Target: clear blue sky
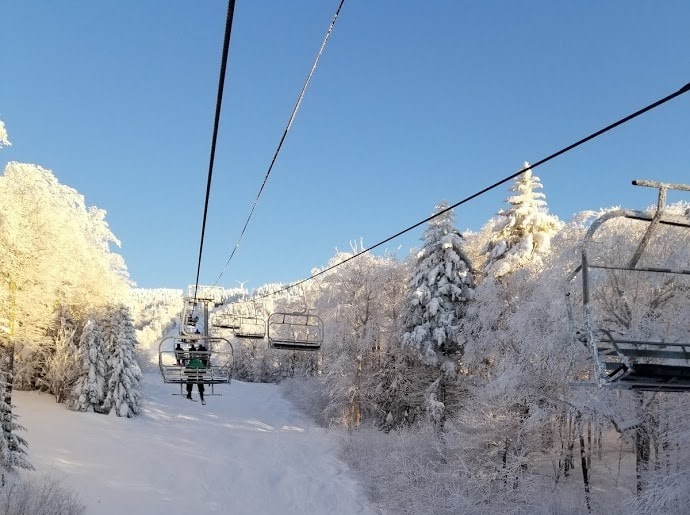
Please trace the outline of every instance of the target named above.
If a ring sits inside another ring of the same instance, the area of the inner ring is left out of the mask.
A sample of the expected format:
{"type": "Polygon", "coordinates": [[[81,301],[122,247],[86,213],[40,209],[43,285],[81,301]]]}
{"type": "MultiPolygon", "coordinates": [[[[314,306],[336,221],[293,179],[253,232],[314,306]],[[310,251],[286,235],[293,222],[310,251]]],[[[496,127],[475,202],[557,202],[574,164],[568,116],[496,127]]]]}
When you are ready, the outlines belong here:
{"type": "MultiPolygon", "coordinates": [[[[580,1],[346,0],[324,55],[239,248],[219,284],[256,286],[298,280],[361,237],[368,247],[429,216],[439,201],[455,202],[602,127],[690,83],[690,1],[649,2],[636,0],[580,1]]],[[[226,0],[89,2],[85,1],[4,1],[0,3],[0,117],[6,124],[13,146],[0,152],[0,166],[11,160],[41,164],[85,196],[87,204],[104,208],[134,281],[140,286],[183,288],[195,278],[226,8],[226,0]]],[[[294,104],[339,2],[335,0],[237,0],[200,282],[215,282],[238,238],[294,104]]],[[[535,170],[543,182],[550,210],[566,221],[577,211],[617,205],[638,209],[655,202],[654,192],[629,185],[633,178],[690,183],[690,94],[685,95],[535,170]]],[[[455,210],[458,228],[477,230],[505,204],[508,184],[455,210]]],[[[419,242],[421,228],[386,245],[403,257],[419,242]]]]}

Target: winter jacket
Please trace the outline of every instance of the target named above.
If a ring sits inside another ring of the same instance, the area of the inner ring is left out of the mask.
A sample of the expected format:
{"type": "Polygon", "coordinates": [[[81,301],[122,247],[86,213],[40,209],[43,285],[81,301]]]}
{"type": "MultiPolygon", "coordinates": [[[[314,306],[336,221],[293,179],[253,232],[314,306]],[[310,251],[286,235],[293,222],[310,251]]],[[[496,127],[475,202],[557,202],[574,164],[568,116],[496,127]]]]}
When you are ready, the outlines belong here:
{"type": "Polygon", "coordinates": [[[201,369],[205,368],[203,361],[199,358],[197,357],[193,357],[187,362],[186,367],[192,369],[201,369]]]}

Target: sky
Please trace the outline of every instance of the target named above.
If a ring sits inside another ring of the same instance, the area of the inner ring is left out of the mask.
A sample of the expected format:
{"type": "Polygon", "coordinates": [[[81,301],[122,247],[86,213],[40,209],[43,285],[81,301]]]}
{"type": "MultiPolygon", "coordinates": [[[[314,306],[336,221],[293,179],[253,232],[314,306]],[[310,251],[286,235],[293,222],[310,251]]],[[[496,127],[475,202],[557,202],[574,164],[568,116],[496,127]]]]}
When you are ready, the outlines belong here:
{"type": "Polygon", "coordinates": [[[208,514],[217,513],[281,515],[331,514],[338,515],[372,515],[378,512],[368,502],[362,488],[345,463],[338,458],[338,444],[335,436],[302,418],[281,395],[277,385],[234,382],[230,385],[215,385],[215,392],[222,396],[207,396],[206,406],[174,395],[178,385],[164,384],[156,372],[144,375],[144,412],[132,419],[88,413],[76,413],[57,403],[52,395],[15,391],[12,396],[20,422],[27,430],[20,434],[29,442],[29,460],[39,473],[50,474],[76,493],[90,515],[120,515],[124,513],[208,514]]]}
{"type": "MultiPolygon", "coordinates": [[[[228,264],[305,80],[339,3],[335,0],[238,0],[236,4],[199,283],[250,287],[301,280],[354,242],[369,247],[430,216],[440,201],[453,204],[520,169],[673,92],[690,82],[690,4],[686,0],[585,2],[435,0],[422,4],[405,0],[346,0],[324,53],[236,253],[228,264]]],[[[40,164],[86,197],[86,204],[107,210],[107,222],[118,239],[132,279],[141,287],[183,288],[195,282],[227,4],[221,0],[150,2],[5,1],[0,3],[0,114],[13,145],[0,151],[0,167],[10,160],[40,164]]],[[[617,206],[640,210],[656,201],[655,191],[630,185],[635,178],[690,184],[690,94],[686,94],[534,170],[541,179],[550,211],[566,221],[579,211],[617,206]]],[[[509,183],[455,209],[458,229],[476,231],[505,206],[509,183]]],[[[376,249],[403,258],[420,242],[422,226],[376,249]]],[[[679,194],[670,194],[669,201],[685,199],[679,194]]]]}

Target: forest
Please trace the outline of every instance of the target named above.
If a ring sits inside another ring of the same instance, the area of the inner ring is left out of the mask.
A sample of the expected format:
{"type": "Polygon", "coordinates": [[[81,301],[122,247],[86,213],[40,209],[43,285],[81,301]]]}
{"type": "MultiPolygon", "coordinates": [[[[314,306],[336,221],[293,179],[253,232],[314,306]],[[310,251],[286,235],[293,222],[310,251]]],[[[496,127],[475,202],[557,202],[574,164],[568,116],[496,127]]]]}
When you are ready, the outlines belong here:
{"type": "MultiPolygon", "coordinates": [[[[619,389],[603,380],[588,342],[589,332],[677,345],[688,341],[690,314],[690,231],[681,224],[660,225],[639,259],[639,265],[660,270],[639,275],[602,267],[590,276],[590,302],[584,309],[582,270],[583,241],[595,222],[613,209],[578,213],[567,223],[550,214],[540,179],[527,167],[512,183],[506,205],[476,233],[461,234],[449,205],[440,200],[417,248],[410,256],[375,255],[354,241],[350,252],[339,252],[297,287],[274,283],[253,290],[213,288],[214,315],[249,315],[266,320],[274,312],[311,312],[324,321],[323,345],[318,352],[278,351],[259,339],[231,337],[235,349],[234,380],[279,383],[296,407],[323,425],[341,433],[345,458],[359,474],[370,496],[402,513],[683,513],[689,501],[690,455],[682,443],[690,436],[687,423],[690,407],[685,391],[619,389]]],[[[74,410],[135,417],[142,407],[141,373],[156,369],[158,339],[177,326],[185,292],[171,289],[144,290],[134,287],[102,209],[87,206],[79,192],[58,182],[52,172],[35,165],[10,162],[0,178],[0,333],[2,340],[0,461],[5,469],[30,468],[20,422],[12,412],[12,389],[43,390],[74,410]]],[[[604,263],[627,261],[635,252],[648,224],[641,220],[616,219],[601,227],[591,244],[590,257],[604,263]]],[[[690,223],[690,203],[680,202],[667,206],[666,213],[690,223]]],[[[4,126],[0,126],[0,146],[8,143],[4,126]]]]}

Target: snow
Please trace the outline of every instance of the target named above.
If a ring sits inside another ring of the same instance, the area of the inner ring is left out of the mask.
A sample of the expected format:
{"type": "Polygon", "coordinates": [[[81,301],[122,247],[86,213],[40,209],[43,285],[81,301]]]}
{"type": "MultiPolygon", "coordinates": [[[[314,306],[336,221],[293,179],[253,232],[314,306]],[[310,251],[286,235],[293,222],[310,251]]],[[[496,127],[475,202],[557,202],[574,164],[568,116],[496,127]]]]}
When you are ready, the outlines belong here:
{"type": "Polygon", "coordinates": [[[346,464],[338,458],[338,443],[335,435],[302,417],[281,394],[277,385],[234,382],[229,385],[214,385],[216,396],[207,395],[207,406],[179,397],[179,385],[164,384],[157,373],[145,373],[143,380],[143,411],[139,416],[129,419],[92,413],[72,412],[46,393],[15,391],[13,397],[20,423],[27,431],[19,433],[29,441],[29,459],[37,470],[55,475],[74,489],[85,504],[89,515],[218,513],[249,514],[372,514],[379,513],[367,501],[362,486],[355,481],[346,464]]]}

